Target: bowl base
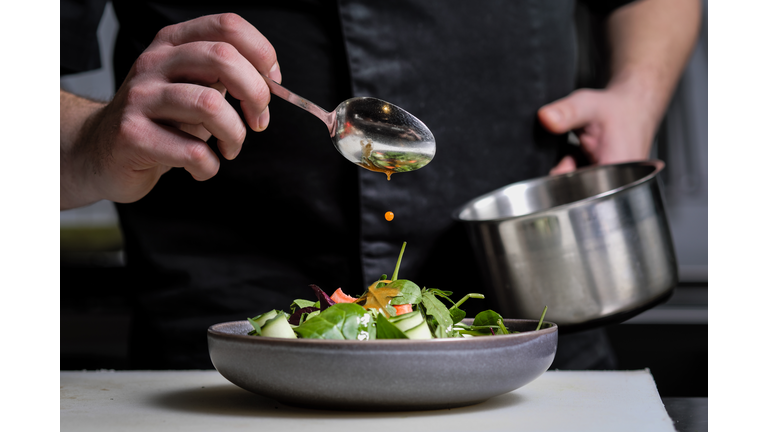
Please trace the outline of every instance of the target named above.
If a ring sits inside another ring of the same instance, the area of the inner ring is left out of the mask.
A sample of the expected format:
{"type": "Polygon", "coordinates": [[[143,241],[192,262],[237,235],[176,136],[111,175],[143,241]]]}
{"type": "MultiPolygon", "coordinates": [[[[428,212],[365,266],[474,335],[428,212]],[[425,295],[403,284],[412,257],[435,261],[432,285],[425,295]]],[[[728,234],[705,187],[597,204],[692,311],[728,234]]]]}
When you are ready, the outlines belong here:
{"type": "Polygon", "coordinates": [[[432,411],[437,410],[459,408],[476,405],[486,402],[489,398],[477,400],[436,404],[422,404],[415,402],[412,404],[398,404],[394,405],[374,404],[326,404],[310,402],[306,403],[276,399],[278,402],[284,405],[298,408],[331,411],[373,412],[421,411],[432,411]]]}

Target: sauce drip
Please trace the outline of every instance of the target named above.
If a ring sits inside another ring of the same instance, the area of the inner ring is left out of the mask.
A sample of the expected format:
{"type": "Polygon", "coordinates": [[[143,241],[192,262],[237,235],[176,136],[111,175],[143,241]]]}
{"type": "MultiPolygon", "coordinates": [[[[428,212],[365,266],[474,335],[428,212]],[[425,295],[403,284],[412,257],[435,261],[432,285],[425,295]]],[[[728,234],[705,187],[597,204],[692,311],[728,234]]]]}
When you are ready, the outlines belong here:
{"type": "Polygon", "coordinates": [[[367,291],[358,299],[354,302],[366,309],[380,309],[384,315],[388,318],[391,316],[389,314],[384,307],[389,304],[392,298],[396,297],[401,294],[399,289],[386,286],[379,288],[375,287],[380,283],[390,284],[391,280],[378,280],[370,285],[367,291]]]}
{"type": "Polygon", "coordinates": [[[367,161],[366,162],[365,160],[358,164],[358,165],[364,168],[374,172],[381,172],[386,174],[387,176],[387,181],[391,180],[391,174],[395,173],[395,170],[381,168],[374,166],[367,161]]]}

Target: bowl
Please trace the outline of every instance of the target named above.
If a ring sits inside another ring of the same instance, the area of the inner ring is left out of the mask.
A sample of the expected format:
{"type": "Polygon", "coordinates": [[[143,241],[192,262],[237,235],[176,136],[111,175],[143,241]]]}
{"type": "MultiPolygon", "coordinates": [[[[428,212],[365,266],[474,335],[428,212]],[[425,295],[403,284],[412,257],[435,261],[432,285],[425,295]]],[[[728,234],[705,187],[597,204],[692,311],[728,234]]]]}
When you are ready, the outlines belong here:
{"type": "Polygon", "coordinates": [[[623,321],[668,299],[677,283],[677,263],[658,176],[664,167],[664,162],[652,160],[583,168],[567,174],[537,178],[508,185],[471,200],[454,212],[453,217],[465,226],[482,274],[486,293],[495,302],[495,309],[503,316],[538,316],[542,305],[548,305],[547,319],[557,322],[563,334],[623,321]]]}
{"type": "Polygon", "coordinates": [[[451,408],[477,404],[526,385],[544,373],[552,363],[556,352],[558,327],[550,322],[544,322],[547,327],[536,331],[537,320],[504,320],[510,331],[525,331],[515,334],[478,337],[423,340],[376,340],[364,341],[342,340],[290,339],[248,336],[251,326],[246,320],[215,324],[208,329],[209,354],[214,366],[227,380],[244,389],[289,405],[323,409],[365,411],[427,410],[451,408]]]}

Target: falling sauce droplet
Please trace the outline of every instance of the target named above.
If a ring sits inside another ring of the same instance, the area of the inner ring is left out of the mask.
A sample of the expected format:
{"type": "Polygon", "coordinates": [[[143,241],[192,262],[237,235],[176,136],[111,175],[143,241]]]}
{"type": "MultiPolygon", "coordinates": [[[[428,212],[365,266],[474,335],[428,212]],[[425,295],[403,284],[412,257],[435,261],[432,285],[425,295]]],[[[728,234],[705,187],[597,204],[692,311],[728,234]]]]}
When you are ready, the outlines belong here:
{"type": "Polygon", "coordinates": [[[394,213],[390,211],[385,213],[385,219],[388,221],[392,221],[394,217],[394,213]]]}

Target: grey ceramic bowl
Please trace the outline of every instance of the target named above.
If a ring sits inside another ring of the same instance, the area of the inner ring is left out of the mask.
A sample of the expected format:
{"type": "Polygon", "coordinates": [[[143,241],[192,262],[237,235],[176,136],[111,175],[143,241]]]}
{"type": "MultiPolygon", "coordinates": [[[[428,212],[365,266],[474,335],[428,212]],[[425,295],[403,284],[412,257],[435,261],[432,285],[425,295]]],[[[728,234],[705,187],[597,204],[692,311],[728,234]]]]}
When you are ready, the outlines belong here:
{"type": "Polygon", "coordinates": [[[212,325],[208,331],[209,354],[215,368],[227,379],[239,387],[286,404],[324,409],[377,411],[442,409],[476,404],[526,385],[544,373],[552,363],[556,352],[558,329],[555,324],[546,322],[550,327],[535,331],[538,320],[505,320],[507,328],[525,333],[458,339],[347,341],[272,338],[248,336],[251,326],[246,320],[212,325]]]}

